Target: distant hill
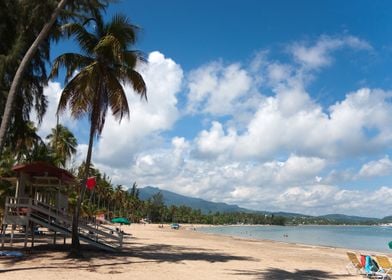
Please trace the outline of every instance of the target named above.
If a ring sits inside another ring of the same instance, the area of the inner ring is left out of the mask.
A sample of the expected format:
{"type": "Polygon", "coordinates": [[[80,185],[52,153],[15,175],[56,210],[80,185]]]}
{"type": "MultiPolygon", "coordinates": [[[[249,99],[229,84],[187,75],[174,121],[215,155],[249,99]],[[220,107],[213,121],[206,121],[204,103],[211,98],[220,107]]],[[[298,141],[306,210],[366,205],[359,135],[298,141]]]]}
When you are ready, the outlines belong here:
{"type": "Polygon", "coordinates": [[[147,186],[139,189],[139,198],[142,200],[147,200],[151,198],[155,194],[159,192],[163,195],[164,203],[168,206],[174,205],[177,206],[185,205],[194,209],[199,209],[205,214],[210,212],[214,213],[215,212],[251,212],[250,210],[242,208],[236,205],[231,205],[224,203],[218,203],[207,201],[202,199],[189,197],[165,190],[160,189],[155,187],[147,186]]]}
{"type": "Polygon", "coordinates": [[[351,216],[340,214],[331,214],[327,215],[319,216],[319,218],[325,218],[325,219],[337,221],[342,222],[346,221],[351,222],[359,222],[357,223],[364,222],[369,222],[381,220],[377,218],[365,217],[355,216],[351,216]]]}
{"type": "Polygon", "coordinates": [[[312,216],[298,213],[282,212],[278,212],[258,211],[242,208],[237,205],[232,205],[224,203],[218,203],[207,201],[202,199],[189,197],[165,190],[150,186],[139,189],[139,196],[141,200],[148,200],[155,194],[161,192],[164,199],[164,203],[168,206],[174,205],[177,206],[185,205],[194,209],[200,209],[205,214],[212,212],[212,213],[219,212],[223,213],[240,212],[265,214],[285,217],[289,220],[301,223],[304,221],[309,221],[312,223],[335,222],[339,224],[345,223],[350,224],[363,224],[392,223],[392,216],[388,216],[381,219],[369,217],[352,216],[340,214],[331,214],[319,216],[312,216]]]}
{"type": "Polygon", "coordinates": [[[392,216],[387,216],[381,219],[381,223],[392,223],[392,216]]]}

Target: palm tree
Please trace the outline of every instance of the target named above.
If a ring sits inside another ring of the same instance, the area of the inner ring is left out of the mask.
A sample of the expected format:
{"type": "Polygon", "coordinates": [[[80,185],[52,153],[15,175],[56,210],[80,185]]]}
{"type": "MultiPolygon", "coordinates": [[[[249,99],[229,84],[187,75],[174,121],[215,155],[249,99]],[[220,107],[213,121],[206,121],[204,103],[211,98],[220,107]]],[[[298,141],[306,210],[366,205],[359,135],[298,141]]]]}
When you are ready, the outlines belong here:
{"type": "MultiPolygon", "coordinates": [[[[25,162],[42,159],[43,158],[34,158],[33,154],[37,154],[37,150],[42,150],[41,148],[45,149],[45,144],[37,133],[38,130],[35,126],[33,122],[29,121],[23,121],[17,126],[13,126],[10,131],[9,136],[8,135],[9,141],[8,145],[13,151],[13,153],[17,162],[25,162]]],[[[49,158],[48,155],[44,155],[45,158],[49,158]]]]}
{"type": "Polygon", "coordinates": [[[118,14],[106,25],[98,14],[94,20],[95,24],[94,28],[88,28],[89,21],[82,25],[75,23],[66,25],[64,31],[70,36],[75,35],[83,54],[67,53],[61,55],[55,59],[50,77],[56,77],[60,67],[66,67],[66,85],[61,96],[58,107],[58,114],[64,111],[68,105],[72,116],[77,119],[87,115],[90,122],[89,144],[86,159],[86,165],[83,182],[73,220],[72,249],[73,253],[80,252],[80,245],[78,235],[78,220],[81,202],[84,194],[84,183],[89,175],[88,168],[91,162],[92,150],[94,138],[100,135],[104,126],[107,110],[110,108],[115,118],[120,121],[125,115],[129,117],[129,109],[126,96],[122,83],[129,82],[137,93],[146,98],[146,86],[142,77],[135,69],[137,63],[143,60],[140,52],[127,49],[136,42],[136,33],[138,28],[130,23],[126,17],[118,14]],[[76,70],[80,72],[72,78],[72,76],[76,70]]]}
{"type": "Polygon", "coordinates": [[[27,51],[22,60],[15,74],[13,81],[11,85],[6,104],[1,124],[0,131],[0,153],[2,150],[4,142],[4,138],[10,121],[12,116],[12,111],[17,94],[20,86],[22,82],[24,73],[27,69],[31,62],[40,45],[47,37],[58,16],[66,4],[67,0],[61,0],[58,4],[52,15],[50,19],[44,26],[40,33],[27,51]]]}
{"type": "Polygon", "coordinates": [[[49,142],[49,147],[51,148],[56,165],[60,166],[65,167],[67,162],[71,157],[72,155],[76,154],[77,149],[77,141],[75,137],[69,129],[60,124],[59,123],[56,127],[51,130],[51,134],[49,134],[46,138],[49,142]]]}
{"type": "MultiPolygon", "coordinates": [[[[5,143],[5,139],[15,109],[14,107],[16,99],[21,93],[20,89],[26,81],[25,72],[35,73],[30,68],[37,68],[45,74],[45,64],[37,60],[37,54],[44,57],[45,59],[49,57],[48,42],[52,39],[58,39],[58,29],[56,28],[60,23],[70,19],[70,18],[77,19],[89,18],[93,14],[97,13],[101,9],[105,9],[108,3],[114,0],[78,0],[42,1],[38,0],[34,1],[17,1],[10,0],[6,1],[2,1],[0,7],[3,12],[0,15],[7,14],[9,7],[19,12],[27,12],[26,17],[22,14],[17,14],[16,18],[20,21],[28,16],[27,25],[13,33],[18,34],[15,42],[9,42],[3,41],[4,36],[0,36],[4,43],[0,44],[0,48],[7,45],[7,49],[12,43],[11,53],[10,57],[4,56],[0,56],[0,77],[4,77],[2,69],[9,59],[14,60],[16,54],[18,59],[13,61],[18,63],[11,73],[8,72],[6,76],[11,78],[12,81],[7,88],[8,92],[5,104],[1,104],[4,109],[1,120],[0,133],[0,154],[1,154],[5,143]],[[33,32],[28,28],[31,26],[38,27],[33,32]],[[33,37],[26,41],[25,34],[33,37]],[[48,14],[47,11],[53,11],[48,14]],[[37,26],[31,23],[37,23],[37,26]]],[[[8,25],[4,28],[0,28],[0,32],[4,33],[4,30],[12,30],[13,25],[13,21],[3,21],[8,25]]],[[[34,86],[42,87],[42,83],[36,84],[34,86]]],[[[8,34],[12,34],[12,31],[8,31],[8,34]]]]}

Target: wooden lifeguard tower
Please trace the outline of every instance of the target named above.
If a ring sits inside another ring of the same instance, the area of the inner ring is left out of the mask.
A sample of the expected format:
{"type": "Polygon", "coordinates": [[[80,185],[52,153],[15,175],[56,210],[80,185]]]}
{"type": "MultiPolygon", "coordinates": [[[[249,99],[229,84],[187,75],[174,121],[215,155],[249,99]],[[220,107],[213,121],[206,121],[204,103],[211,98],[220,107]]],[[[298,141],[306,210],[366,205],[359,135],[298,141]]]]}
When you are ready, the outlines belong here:
{"type": "MultiPolygon", "coordinates": [[[[15,196],[6,198],[1,230],[1,245],[3,248],[7,238],[12,247],[14,236],[14,230],[18,227],[24,230],[24,246],[26,247],[30,236],[31,246],[34,247],[34,238],[37,233],[35,229],[37,225],[44,228],[53,235],[53,243],[56,244],[56,240],[57,234],[63,235],[65,244],[67,236],[71,236],[72,217],[68,213],[68,203],[67,188],[74,186],[78,183],[72,174],[65,170],[43,162],[36,162],[34,163],[24,164],[13,167],[12,170],[16,173],[16,177],[1,178],[14,184],[15,188],[15,196]],[[11,226],[10,233],[7,226],[11,226]]],[[[83,242],[88,243],[104,250],[115,251],[122,248],[123,233],[115,231],[111,228],[85,219],[80,219],[79,228],[79,239],[83,242]]]]}

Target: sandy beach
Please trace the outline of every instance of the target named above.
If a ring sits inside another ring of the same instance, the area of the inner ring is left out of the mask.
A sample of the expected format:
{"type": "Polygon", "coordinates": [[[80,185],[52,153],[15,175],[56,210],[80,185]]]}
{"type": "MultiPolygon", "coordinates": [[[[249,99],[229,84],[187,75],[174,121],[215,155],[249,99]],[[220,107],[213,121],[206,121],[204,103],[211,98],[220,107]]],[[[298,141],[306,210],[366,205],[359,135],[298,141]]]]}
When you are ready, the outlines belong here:
{"type": "MultiPolygon", "coordinates": [[[[167,224],[162,229],[153,224],[147,225],[134,224],[121,228],[126,232],[133,235],[126,235],[124,250],[120,253],[107,253],[100,251],[85,249],[85,258],[82,260],[68,259],[67,245],[57,245],[57,251],[53,251],[53,245],[39,245],[30,252],[26,252],[26,257],[19,260],[12,258],[0,258],[0,276],[1,280],[34,279],[102,279],[106,280],[133,279],[364,279],[360,276],[349,276],[345,267],[348,262],[344,249],[312,246],[266,241],[258,241],[204,234],[190,227],[183,227],[179,230],[171,230],[167,224]]],[[[15,244],[14,250],[18,249],[19,244],[15,244]]]]}

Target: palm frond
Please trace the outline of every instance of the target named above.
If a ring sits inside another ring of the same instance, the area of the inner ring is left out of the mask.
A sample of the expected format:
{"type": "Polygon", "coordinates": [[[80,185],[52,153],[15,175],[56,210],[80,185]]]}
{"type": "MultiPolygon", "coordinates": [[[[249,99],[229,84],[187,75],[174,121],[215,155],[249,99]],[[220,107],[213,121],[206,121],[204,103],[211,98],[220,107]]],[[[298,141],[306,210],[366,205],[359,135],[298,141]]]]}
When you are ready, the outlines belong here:
{"type": "Polygon", "coordinates": [[[132,84],[133,88],[135,91],[137,93],[143,98],[147,100],[147,87],[143,78],[140,73],[139,73],[133,69],[129,68],[127,68],[126,71],[127,78],[127,82],[129,82],[132,84]]]}
{"type": "Polygon", "coordinates": [[[124,49],[131,45],[135,44],[135,43],[137,39],[137,33],[140,28],[137,26],[130,23],[127,17],[121,14],[118,14],[113,17],[111,22],[107,25],[107,31],[106,29],[107,34],[110,34],[116,37],[120,42],[124,49]]]}
{"type": "Polygon", "coordinates": [[[105,77],[106,78],[105,82],[108,94],[108,100],[112,113],[116,119],[120,121],[125,116],[129,117],[129,108],[126,95],[124,90],[122,86],[114,73],[109,72],[105,77]]]}
{"type": "Polygon", "coordinates": [[[138,63],[146,63],[147,61],[144,54],[140,51],[135,50],[129,51],[131,50],[128,50],[124,52],[124,65],[125,65],[130,68],[134,68],[136,67],[138,63]]]}
{"type": "Polygon", "coordinates": [[[61,55],[54,60],[51,72],[49,76],[50,79],[57,77],[59,69],[62,67],[66,68],[65,83],[68,83],[69,79],[74,75],[75,71],[84,67],[85,67],[90,64],[93,63],[94,60],[90,57],[75,53],[66,53],[61,55]]]}
{"type": "Polygon", "coordinates": [[[97,37],[86,29],[85,30],[84,26],[78,23],[69,23],[62,26],[63,31],[68,37],[75,36],[80,47],[84,52],[88,54],[92,54],[94,48],[98,41],[97,37]]]}
{"type": "Polygon", "coordinates": [[[98,81],[92,78],[97,67],[97,63],[93,63],[82,69],[65,87],[59,102],[57,113],[59,114],[65,110],[69,104],[71,114],[74,118],[78,119],[90,112],[92,107],[92,103],[91,96],[94,96],[94,92],[96,91],[96,83],[91,83],[91,81],[98,81]]]}

